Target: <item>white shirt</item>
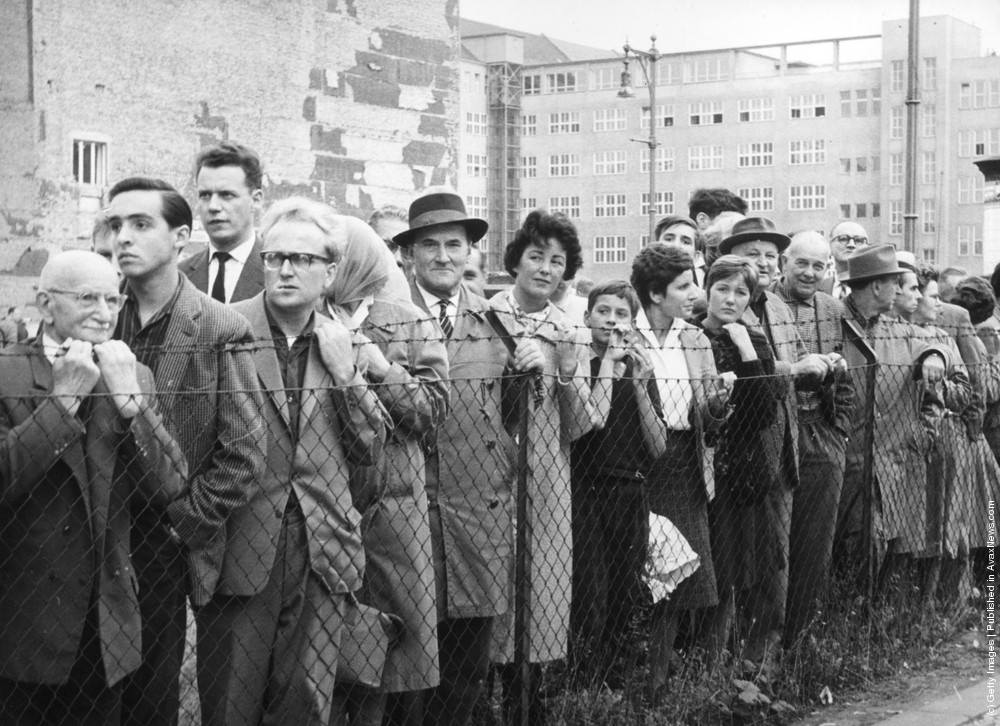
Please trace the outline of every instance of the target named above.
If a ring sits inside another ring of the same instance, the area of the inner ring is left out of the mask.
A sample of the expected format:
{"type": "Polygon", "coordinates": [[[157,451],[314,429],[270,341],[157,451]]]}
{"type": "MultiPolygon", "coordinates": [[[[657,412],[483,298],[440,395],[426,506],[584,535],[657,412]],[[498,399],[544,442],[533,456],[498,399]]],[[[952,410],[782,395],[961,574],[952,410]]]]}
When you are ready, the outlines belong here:
{"type": "MultiPolygon", "coordinates": [[[[225,301],[228,303],[232,298],[238,281],[251,252],[256,238],[255,231],[251,229],[249,237],[228,252],[232,256],[226,263],[224,286],[225,301]]],[[[219,267],[219,262],[214,255],[219,249],[210,242],[208,252],[209,256],[208,295],[212,291],[219,267]]]]}
{"type": "Polygon", "coordinates": [[[684,324],[682,320],[674,319],[661,346],[651,327],[644,310],[640,309],[636,319],[636,329],[645,337],[652,362],[662,409],[662,415],[667,427],[672,430],[691,430],[691,423],[689,417],[694,394],[687,362],[679,337],[680,331],[684,324]]]}
{"type": "Polygon", "coordinates": [[[440,303],[442,299],[448,300],[447,314],[452,323],[453,329],[456,325],[458,312],[457,309],[459,300],[460,286],[453,296],[447,298],[443,298],[426,290],[418,283],[415,285],[421,294],[427,308],[436,319],[440,319],[440,312],[441,308],[440,303]]]}
{"type": "Polygon", "coordinates": [[[53,339],[47,332],[43,332],[42,339],[42,343],[43,351],[45,356],[51,364],[54,364],[55,359],[62,346],[53,339]]]}

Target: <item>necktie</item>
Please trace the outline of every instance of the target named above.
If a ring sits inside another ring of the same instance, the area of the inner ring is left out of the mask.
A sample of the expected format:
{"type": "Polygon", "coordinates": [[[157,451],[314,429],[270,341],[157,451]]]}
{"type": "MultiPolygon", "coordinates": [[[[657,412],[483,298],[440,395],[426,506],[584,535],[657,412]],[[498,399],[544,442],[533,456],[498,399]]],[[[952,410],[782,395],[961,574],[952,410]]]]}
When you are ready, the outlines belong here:
{"type": "Polygon", "coordinates": [[[218,263],[217,273],[214,281],[211,293],[211,297],[223,303],[226,303],[225,286],[225,270],[226,262],[232,257],[228,252],[218,251],[213,253],[213,257],[218,263]]]}
{"type": "Polygon", "coordinates": [[[448,314],[448,307],[450,302],[448,299],[440,298],[438,304],[440,309],[439,318],[440,325],[444,333],[446,338],[450,338],[454,331],[453,324],[448,314]]]}

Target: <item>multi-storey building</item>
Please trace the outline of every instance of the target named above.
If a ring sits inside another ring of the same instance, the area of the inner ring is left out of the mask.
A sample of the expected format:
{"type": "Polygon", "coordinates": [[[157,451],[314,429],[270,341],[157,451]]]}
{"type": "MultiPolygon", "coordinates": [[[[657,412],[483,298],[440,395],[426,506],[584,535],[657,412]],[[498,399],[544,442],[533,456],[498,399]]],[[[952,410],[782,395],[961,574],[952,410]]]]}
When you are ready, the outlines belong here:
{"type": "MultiPolygon", "coordinates": [[[[856,220],[868,229],[871,241],[903,244],[905,153],[907,21],[886,21],[879,35],[663,55],[656,64],[656,107],[651,114],[644,76],[634,60],[630,69],[636,92],[633,98],[619,98],[622,55],[463,19],[459,185],[471,208],[490,217],[490,269],[499,269],[502,249],[526,210],[538,206],[561,210],[577,221],[585,251],[585,274],[592,277],[627,276],[629,263],[648,238],[648,205],[652,200],[656,214],[686,213],[689,195],[695,188],[724,186],[741,194],[755,213],[772,218],[782,230],[829,229],[841,218],[856,220]],[[648,138],[651,116],[659,145],[651,161],[648,146],[633,140],[648,138]],[[649,201],[649,163],[655,164],[656,198],[649,201]]],[[[997,262],[982,259],[982,177],[972,160],[1000,153],[1000,57],[980,54],[980,30],[953,17],[926,17],[920,21],[920,100],[918,117],[916,253],[927,261],[979,271],[997,262]]]]}

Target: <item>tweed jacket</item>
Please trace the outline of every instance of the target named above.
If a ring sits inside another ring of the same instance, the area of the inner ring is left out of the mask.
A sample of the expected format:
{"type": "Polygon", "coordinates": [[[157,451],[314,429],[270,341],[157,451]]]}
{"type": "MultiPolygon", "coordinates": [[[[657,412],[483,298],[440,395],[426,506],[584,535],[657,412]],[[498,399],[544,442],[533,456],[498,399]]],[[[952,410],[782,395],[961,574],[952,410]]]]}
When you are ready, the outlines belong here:
{"type": "MultiPolygon", "coordinates": [[[[248,258],[237,281],[232,297],[228,302],[230,304],[251,298],[264,290],[264,270],[260,255],[262,247],[262,239],[258,233],[248,258]]],[[[179,263],[179,268],[191,281],[199,291],[209,294],[208,284],[211,249],[187,258],[179,263]]]]}
{"type": "Polygon", "coordinates": [[[53,384],[52,367],[42,350],[39,343],[19,343],[0,352],[0,606],[0,677],[31,683],[57,684],[66,682],[77,657],[92,596],[98,602],[98,631],[107,683],[112,686],[140,664],[140,619],[136,582],[129,558],[130,500],[152,501],[163,505],[182,494],[188,469],[182,453],[157,412],[151,371],[139,365],[138,377],[143,399],[139,413],[129,421],[122,418],[101,380],[75,416],[50,397],[53,384]]]}
{"type": "Polygon", "coordinates": [[[807,352],[798,337],[793,316],[785,302],[776,294],[768,289],[762,292],[765,297],[764,311],[767,318],[767,331],[749,305],[742,319],[751,328],[765,333],[771,343],[775,356],[775,374],[788,376],[787,392],[779,409],[779,416],[774,424],[779,430],[784,427],[785,455],[785,470],[788,486],[793,487],[797,486],[799,478],[798,433],[798,410],[796,398],[794,394],[796,382],[790,375],[791,366],[803,358],[807,352]]]}
{"type": "Polygon", "coordinates": [[[205,604],[215,592],[233,595],[249,595],[261,591],[269,578],[269,568],[260,563],[246,570],[233,566],[235,562],[252,561],[252,556],[238,550],[246,540],[226,531],[234,526],[229,516],[256,496],[264,470],[267,431],[260,416],[263,403],[251,353],[252,333],[247,319],[199,291],[185,276],[179,275],[181,291],[169,318],[162,351],[155,366],[154,375],[164,418],[188,459],[190,481],[186,495],[168,506],[169,521],[183,544],[188,562],[192,601],[195,606],[205,604]]]}
{"type": "MultiPolygon", "coordinates": [[[[774,292],[792,309],[796,306],[808,308],[813,312],[799,314],[797,325],[800,330],[805,326],[815,326],[815,333],[820,353],[825,354],[834,352],[843,354],[844,341],[841,321],[844,313],[843,303],[823,291],[816,291],[809,302],[801,302],[791,297],[783,280],[774,287],[774,292]]],[[[850,375],[845,372],[837,372],[818,383],[822,418],[842,436],[847,436],[850,430],[855,398],[854,387],[850,375]]]]}
{"type": "MultiPolygon", "coordinates": [[[[439,428],[427,455],[427,489],[430,501],[431,532],[443,552],[445,602],[438,602],[439,611],[452,618],[488,617],[505,613],[508,606],[506,574],[510,566],[512,548],[511,459],[512,442],[502,423],[501,386],[508,355],[506,348],[485,318],[489,302],[461,285],[453,334],[446,341],[451,383],[451,412],[439,428]]],[[[413,302],[431,317],[422,294],[415,284],[411,288],[413,302]]]]}
{"type": "MultiPolygon", "coordinates": [[[[361,587],[364,565],[359,514],[351,498],[349,468],[353,465],[371,465],[376,461],[385,438],[384,409],[359,374],[353,386],[338,386],[323,363],[315,335],[310,344],[302,386],[297,439],[293,438],[286,389],[280,371],[265,308],[265,297],[264,293],[232,306],[251,323],[256,343],[253,356],[258,378],[266,400],[262,411],[268,427],[267,467],[260,489],[248,505],[234,513],[230,536],[246,540],[238,547],[231,539],[229,549],[247,557],[249,561],[233,558],[232,565],[246,569],[255,567],[255,559],[269,569],[274,563],[278,535],[290,491],[294,491],[305,518],[311,568],[333,593],[353,592],[361,587]]],[[[316,314],[314,331],[332,323],[327,318],[316,314]]]]}

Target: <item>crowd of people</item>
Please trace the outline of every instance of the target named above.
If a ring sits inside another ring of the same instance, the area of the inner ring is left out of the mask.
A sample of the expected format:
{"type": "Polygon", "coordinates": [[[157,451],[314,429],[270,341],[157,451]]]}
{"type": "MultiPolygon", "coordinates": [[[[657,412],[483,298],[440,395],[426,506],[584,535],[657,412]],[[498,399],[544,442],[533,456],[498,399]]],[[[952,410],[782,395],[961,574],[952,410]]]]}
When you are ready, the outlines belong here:
{"type": "Polygon", "coordinates": [[[489,231],[451,190],[427,189],[406,209],[379,208],[367,222],[298,196],[263,205],[263,169],[253,150],[230,141],[201,151],[195,163],[196,208],[164,180],[134,176],[115,183],[93,233],[93,251],[65,251],[49,258],[38,282],[35,336],[12,331],[0,352],[0,473],[0,722],[9,723],[175,724],[178,720],[188,612],[194,612],[197,687],[202,724],[469,724],[492,668],[508,715],[524,697],[542,723],[541,667],[566,659],[611,684],[621,663],[638,658],[634,627],[643,627],[650,693],[661,694],[680,658],[698,646],[713,660],[726,652],[779,669],[782,651],[807,631],[835,569],[871,565],[885,588],[900,573],[915,573],[927,601],[969,594],[974,556],[988,545],[988,504],[1000,495],[1000,326],[993,280],[929,268],[890,245],[873,245],[856,222],[785,234],[726,189],[697,190],[685,216],[666,216],[632,263],[630,279],[597,280],[582,298],[572,287],[585,261],[574,221],[542,209],[530,212],[502,255],[511,284],[486,298],[486,269],[477,244],[489,231]],[[667,598],[650,603],[648,551],[652,517],[659,517],[697,559],[667,598]],[[208,250],[184,257],[196,212],[209,239],[208,250]],[[522,682],[521,653],[534,677],[522,682]]]}

